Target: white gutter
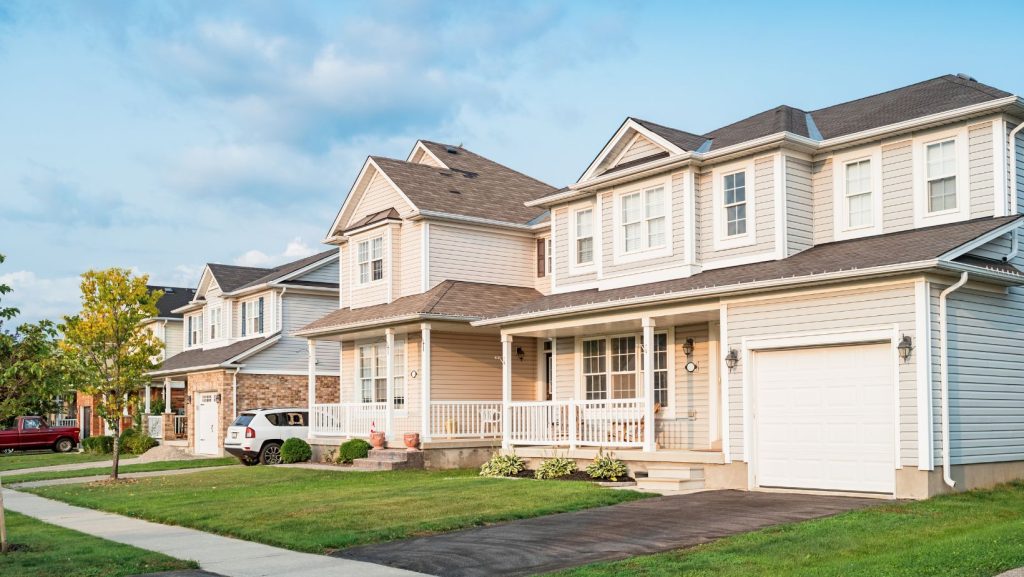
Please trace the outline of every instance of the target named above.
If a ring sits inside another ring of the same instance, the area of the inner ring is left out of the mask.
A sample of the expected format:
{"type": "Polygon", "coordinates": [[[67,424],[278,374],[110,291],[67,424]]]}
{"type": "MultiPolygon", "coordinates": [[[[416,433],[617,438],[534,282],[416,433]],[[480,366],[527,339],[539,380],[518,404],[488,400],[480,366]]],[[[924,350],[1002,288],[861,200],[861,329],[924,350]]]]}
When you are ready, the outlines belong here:
{"type": "Polygon", "coordinates": [[[237,376],[242,367],[240,366],[235,369],[232,378],[232,398],[233,408],[235,419],[238,415],[237,398],[237,376]]]}
{"type": "Polygon", "coordinates": [[[431,321],[470,322],[480,320],[479,317],[454,316],[425,313],[414,313],[395,317],[382,317],[359,322],[334,325],[315,329],[295,331],[292,336],[310,338],[342,332],[346,333],[383,326],[390,326],[417,321],[431,321]]]}
{"type": "Polygon", "coordinates": [[[952,489],[956,484],[951,475],[950,464],[949,402],[948,359],[947,297],[967,283],[970,274],[966,271],[962,273],[959,281],[941,292],[939,298],[940,352],[940,369],[941,425],[943,442],[942,449],[943,471],[943,480],[952,489]]]}
{"type": "Polygon", "coordinates": [[[1003,262],[1009,262],[1013,260],[1018,255],[1019,251],[1019,237],[1017,229],[1011,230],[1011,248],[1009,252],[1003,258],[1003,262]]]}
{"type": "Polygon", "coordinates": [[[1023,121],[1010,132],[1008,139],[1008,149],[1010,152],[1011,165],[1010,163],[1010,201],[1009,205],[1012,213],[1016,213],[1018,209],[1017,203],[1018,191],[1016,138],[1018,134],[1024,127],[1023,121]]]}

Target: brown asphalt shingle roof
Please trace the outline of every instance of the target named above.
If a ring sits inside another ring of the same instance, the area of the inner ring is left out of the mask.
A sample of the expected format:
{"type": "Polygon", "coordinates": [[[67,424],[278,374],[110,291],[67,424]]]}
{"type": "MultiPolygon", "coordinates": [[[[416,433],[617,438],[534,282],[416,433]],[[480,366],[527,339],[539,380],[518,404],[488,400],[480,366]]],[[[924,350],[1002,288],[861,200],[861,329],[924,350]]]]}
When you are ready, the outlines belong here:
{"type": "MultiPolygon", "coordinates": [[[[726,288],[754,282],[813,276],[825,273],[866,269],[913,262],[932,260],[1002,226],[1024,217],[1016,215],[997,218],[987,218],[818,245],[782,260],[764,262],[712,270],[684,278],[602,291],[594,289],[544,296],[510,308],[489,318],[498,318],[533,313],[558,311],[591,304],[616,302],[645,297],[683,293],[716,287],[726,288]]],[[[1018,270],[1004,263],[990,262],[989,266],[994,269],[1021,274],[1018,270]]],[[[973,258],[967,262],[975,264],[982,259],[973,258]]]]}
{"type": "Polygon", "coordinates": [[[157,370],[160,372],[172,370],[186,370],[190,368],[204,367],[222,364],[264,343],[277,335],[272,335],[267,337],[249,339],[237,342],[227,346],[210,349],[195,349],[184,351],[165,360],[157,370]]]}
{"type": "Polygon", "coordinates": [[[371,224],[390,219],[401,219],[400,215],[396,209],[392,207],[372,214],[367,215],[349,224],[344,233],[371,224]]]}
{"type": "MultiPolygon", "coordinates": [[[[212,263],[208,265],[220,288],[225,292],[230,292],[255,286],[271,281],[294,272],[336,253],[337,249],[333,248],[328,250],[272,268],[247,267],[212,263]]],[[[336,287],[336,282],[329,286],[336,287]]]]}
{"type": "Polygon", "coordinates": [[[379,321],[383,324],[389,320],[412,316],[440,319],[449,318],[456,320],[475,320],[493,316],[508,308],[540,297],[541,293],[531,288],[507,286],[463,281],[446,280],[424,293],[400,298],[391,303],[353,309],[340,309],[302,328],[299,332],[336,328],[379,321]]]}

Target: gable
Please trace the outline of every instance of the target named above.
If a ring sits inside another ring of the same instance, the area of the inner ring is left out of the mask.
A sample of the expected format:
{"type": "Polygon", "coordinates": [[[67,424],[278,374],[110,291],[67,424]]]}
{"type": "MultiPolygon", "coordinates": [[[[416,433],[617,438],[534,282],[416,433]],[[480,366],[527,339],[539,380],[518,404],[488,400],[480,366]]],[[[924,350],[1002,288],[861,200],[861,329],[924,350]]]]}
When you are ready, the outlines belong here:
{"type": "Polygon", "coordinates": [[[609,140],[577,182],[581,183],[600,176],[609,171],[621,169],[676,154],[684,153],[684,149],[632,118],[628,118],[609,140]]]}
{"type": "Polygon", "coordinates": [[[408,214],[417,210],[405,194],[396,187],[373,160],[368,158],[340,210],[328,233],[327,238],[339,234],[354,222],[368,215],[393,208],[403,215],[408,214]]]}
{"type": "Polygon", "coordinates": [[[625,165],[630,165],[639,161],[653,156],[667,154],[668,152],[664,147],[660,146],[641,134],[636,133],[633,138],[624,148],[621,154],[607,168],[613,168],[625,165]]]}
{"type": "Polygon", "coordinates": [[[445,169],[450,168],[446,165],[420,141],[418,141],[408,159],[408,162],[430,166],[445,169]]]}
{"type": "Polygon", "coordinates": [[[309,270],[300,275],[288,280],[300,283],[304,282],[323,283],[330,283],[337,284],[339,281],[339,268],[338,259],[332,259],[326,261],[319,266],[309,270]]]}

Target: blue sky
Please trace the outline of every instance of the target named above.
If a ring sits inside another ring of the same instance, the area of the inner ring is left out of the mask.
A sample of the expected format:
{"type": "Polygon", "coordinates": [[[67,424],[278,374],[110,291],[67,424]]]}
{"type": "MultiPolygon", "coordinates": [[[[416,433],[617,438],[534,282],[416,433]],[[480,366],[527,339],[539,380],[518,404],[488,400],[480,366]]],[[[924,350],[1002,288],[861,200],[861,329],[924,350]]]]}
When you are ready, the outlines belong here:
{"type": "Polygon", "coordinates": [[[16,288],[9,301],[23,310],[21,320],[55,317],[77,310],[77,275],[89,268],[124,266],[150,274],[153,283],[193,285],[205,262],[271,265],[314,252],[368,153],[404,158],[418,137],[457,143],[559,187],[575,180],[626,115],[632,115],[700,133],[783,103],[810,110],[948,73],[967,72],[986,83],[1020,94],[1024,83],[1012,55],[1021,53],[1012,28],[1024,15],[1020,2],[862,2],[854,4],[763,2],[373,2],[30,2],[0,2],[0,251],[9,258],[0,268],[0,280],[16,288]]]}

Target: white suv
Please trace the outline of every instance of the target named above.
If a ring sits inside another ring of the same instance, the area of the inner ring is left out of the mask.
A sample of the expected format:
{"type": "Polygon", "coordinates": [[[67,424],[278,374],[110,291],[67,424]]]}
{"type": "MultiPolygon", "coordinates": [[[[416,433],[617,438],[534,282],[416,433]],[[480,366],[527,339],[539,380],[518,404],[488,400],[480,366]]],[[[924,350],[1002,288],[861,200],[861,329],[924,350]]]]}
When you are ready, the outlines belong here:
{"type": "Polygon", "coordinates": [[[285,440],[295,437],[306,440],[308,431],[308,409],[290,408],[279,408],[275,409],[254,409],[241,412],[229,428],[225,437],[224,448],[226,452],[239,458],[243,464],[248,465],[259,463],[269,465],[281,463],[281,446],[285,440]]]}

